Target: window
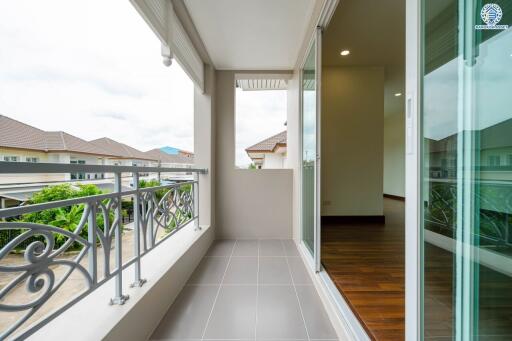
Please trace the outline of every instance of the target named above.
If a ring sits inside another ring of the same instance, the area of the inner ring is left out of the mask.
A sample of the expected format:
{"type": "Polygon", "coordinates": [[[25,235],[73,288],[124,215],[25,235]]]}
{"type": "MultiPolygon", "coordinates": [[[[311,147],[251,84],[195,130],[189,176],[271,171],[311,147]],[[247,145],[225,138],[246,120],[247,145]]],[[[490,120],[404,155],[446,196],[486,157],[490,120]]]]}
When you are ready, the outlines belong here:
{"type": "Polygon", "coordinates": [[[239,74],[236,79],[235,136],[236,151],[235,162],[235,167],[239,169],[272,169],[285,168],[287,164],[287,93],[286,89],[287,83],[286,79],[282,79],[283,75],[249,75],[239,74]]]}
{"type": "Polygon", "coordinates": [[[512,166],[512,154],[509,154],[507,158],[508,164],[508,166],[512,166]]]}
{"type": "Polygon", "coordinates": [[[4,156],[3,159],[5,162],[16,162],[18,161],[18,157],[16,156],[4,156]]]}
{"type": "MultiPolygon", "coordinates": [[[[79,173],[71,173],[71,179],[74,180],[84,180],[85,178],[85,173],[81,172],[79,173]]],[[[73,164],[84,164],[86,163],[85,160],[71,160],[70,163],[73,164]]]]}
{"type": "Polygon", "coordinates": [[[490,155],[489,158],[489,166],[494,167],[499,167],[500,165],[500,156],[496,155],[490,155]]]}
{"type": "Polygon", "coordinates": [[[39,162],[39,158],[35,157],[26,157],[26,162],[35,163],[39,162]]]}

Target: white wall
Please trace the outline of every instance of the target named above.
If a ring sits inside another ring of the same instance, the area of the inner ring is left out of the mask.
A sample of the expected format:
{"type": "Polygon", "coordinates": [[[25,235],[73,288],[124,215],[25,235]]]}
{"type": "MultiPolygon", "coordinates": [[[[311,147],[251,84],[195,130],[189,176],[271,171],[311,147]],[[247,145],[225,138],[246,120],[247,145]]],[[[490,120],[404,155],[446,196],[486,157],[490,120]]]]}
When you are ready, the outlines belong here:
{"type": "Polygon", "coordinates": [[[324,67],[322,75],[322,196],[322,216],[383,215],[383,128],[384,106],[384,69],[380,67],[324,67]]]}
{"type": "Polygon", "coordinates": [[[235,71],[216,71],[215,101],[216,129],[216,186],[215,190],[216,206],[216,229],[218,238],[292,238],[292,177],[293,171],[289,169],[273,169],[251,170],[235,169],[235,71]]]}
{"type": "Polygon", "coordinates": [[[208,225],[215,226],[215,176],[216,172],[215,167],[215,72],[212,67],[205,66],[205,90],[204,92],[194,86],[194,164],[196,168],[208,168],[208,174],[203,174],[199,176],[200,187],[199,192],[200,197],[199,201],[200,221],[200,225],[208,225]]]}
{"type": "Polygon", "coordinates": [[[398,196],[405,197],[405,116],[404,112],[388,115],[384,119],[384,194],[388,194],[398,196]]]}
{"type": "Polygon", "coordinates": [[[285,167],[285,161],[286,157],[285,154],[269,153],[265,153],[263,162],[262,167],[264,169],[280,169],[285,167]]]}
{"type": "Polygon", "coordinates": [[[300,93],[299,70],[296,70],[291,78],[288,82],[287,99],[287,155],[285,167],[293,169],[293,192],[292,207],[293,213],[292,217],[293,233],[293,238],[297,241],[301,241],[300,231],[301,231],[299,215],[300,215],[300,185],[301,181],[300,176],[300,119],[299,97],[300,93]]]}

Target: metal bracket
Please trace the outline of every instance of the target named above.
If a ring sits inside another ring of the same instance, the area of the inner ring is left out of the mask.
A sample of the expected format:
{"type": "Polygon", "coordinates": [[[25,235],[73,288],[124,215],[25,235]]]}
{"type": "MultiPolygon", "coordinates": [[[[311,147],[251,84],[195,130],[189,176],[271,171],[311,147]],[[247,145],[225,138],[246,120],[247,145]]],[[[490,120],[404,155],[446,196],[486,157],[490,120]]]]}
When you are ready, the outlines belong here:
{"type": "Polygon", "coordinates": [[[109,305],[124,305],[125,302],[129,299],[129,295],[121,295],[120,297],[112,298],[111,299],[110,298],[109,305]]]}
{"type": "Polygon", "coordinates": [[[134,282],[130,284],[130,288],[138,287],[142,287],[147,281],[146,279],[141,279],[139,280],[134,282]]]}

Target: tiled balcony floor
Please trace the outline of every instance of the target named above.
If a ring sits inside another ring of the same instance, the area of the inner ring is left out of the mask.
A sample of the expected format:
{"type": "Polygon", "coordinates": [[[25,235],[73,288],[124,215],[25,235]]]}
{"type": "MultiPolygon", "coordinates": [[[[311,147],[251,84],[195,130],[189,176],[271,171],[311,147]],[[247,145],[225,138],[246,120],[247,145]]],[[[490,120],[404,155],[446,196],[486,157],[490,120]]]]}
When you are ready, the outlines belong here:
{"type": "Polygon", "coordinates": [[[337,336],[333,328],[293,241],[289,240],[225,240],[215,242],[153,334],[151,340],[336,340],[337,336]]]}

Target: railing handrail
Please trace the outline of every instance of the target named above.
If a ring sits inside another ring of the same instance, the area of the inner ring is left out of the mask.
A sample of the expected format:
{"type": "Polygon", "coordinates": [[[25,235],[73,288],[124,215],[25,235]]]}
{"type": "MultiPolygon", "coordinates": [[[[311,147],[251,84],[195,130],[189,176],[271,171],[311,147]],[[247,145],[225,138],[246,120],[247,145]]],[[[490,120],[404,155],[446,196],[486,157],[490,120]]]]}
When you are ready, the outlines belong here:
{"type": "Polygon", "coordinates": [[[205,174],[209,171],[205,168],[194,168],[156,167],[150,166],[146,167],[142,166],[101,165],[83,164],[48,163],[14,162],[8,162],[2,161],[0,164],[0,174],[51,173],[76,173],[80,172],[93,173],[141,173],[145,172],[162,173],[196,173],[205,174]]]}
{"type": "Polygon", "coordinates": [[[108,193],[79,197],[70,199],[51,201],[49,202],[12,207],[0,209],[0,219],[14,217],[21,215],[49,209],[65,207],[81,204],[96,202],[121,196],[122,197],[133,195],[143,192],[156,191],[163,189],[179,188],[180,187],[187,184],[197,184],[199,181],[185,181],[180,183],[165,185],[155,186],[117,192],[108,193]]]}
{"type": "Polygon", "coordinates": [[[0,231],[15,231],[14,236],[8,238],[7,243],[0,248],[0,260],[3,261],[6,256],[26,242],[23,264],[3,262],[0,268],[0,273],[10,273],[9,282],[0,289],[0,312],[23,312],[22,316],[13,323],[7,323],[5,330],[0,330],[0,340],[11,337],[17,340],[25,339],[60,314],[108,281],[114,281],[114,294],[109,304],[122,304],[130,298],[123,286],[123,270],[130,266],[134,268],[132,288],[141,287],[146,281],[142,275],[141,258],[150,251],[190,223],[194,223],[195,230],[199,230],[199,174],[207,171],[199,169],[178,169],[183,172],[195,172],[194,180],[150,187],[140,188],[139,174],[149,169],[174,170],[173,168],[125,166],[95,166],[68,164],[7,163],[0,163],[0,173],[37,173],[81,171],[86,170],[111,172],[115,173],[114,192],[16,207],[0,209],[0,219],[56,208],[83,205],[79,222],[70,229],[64,226],[55,226],[51,222],[13,221],[0,221],[0,231]],[[83,292],[30,325],[25,323],[48,302],[74,271],[82,274],[82,281],[87,287],[83,292]],[[133,254],[123,255],[123,201],[124,197],[132,197],[134,218],[132,229],[133,254]],[[28,294],[37,294],[37,298],[27,303],[3,300],[18,290],[24,290],[28,294]],[[132,172],[134,188],[123,191],[121,172],[132,172]],[[70,259],[62,260],[59,256],[72,249],[75,244],[80,244],[80,251],[70,259]],[[54,274],[55,267],[66,267],[64,275],[58,278],[54,274]],[[64,237],[59,246],[56,241],[59,235],[64,237]],[[100,260],[98,252],[103,253],[100,260]]]}

